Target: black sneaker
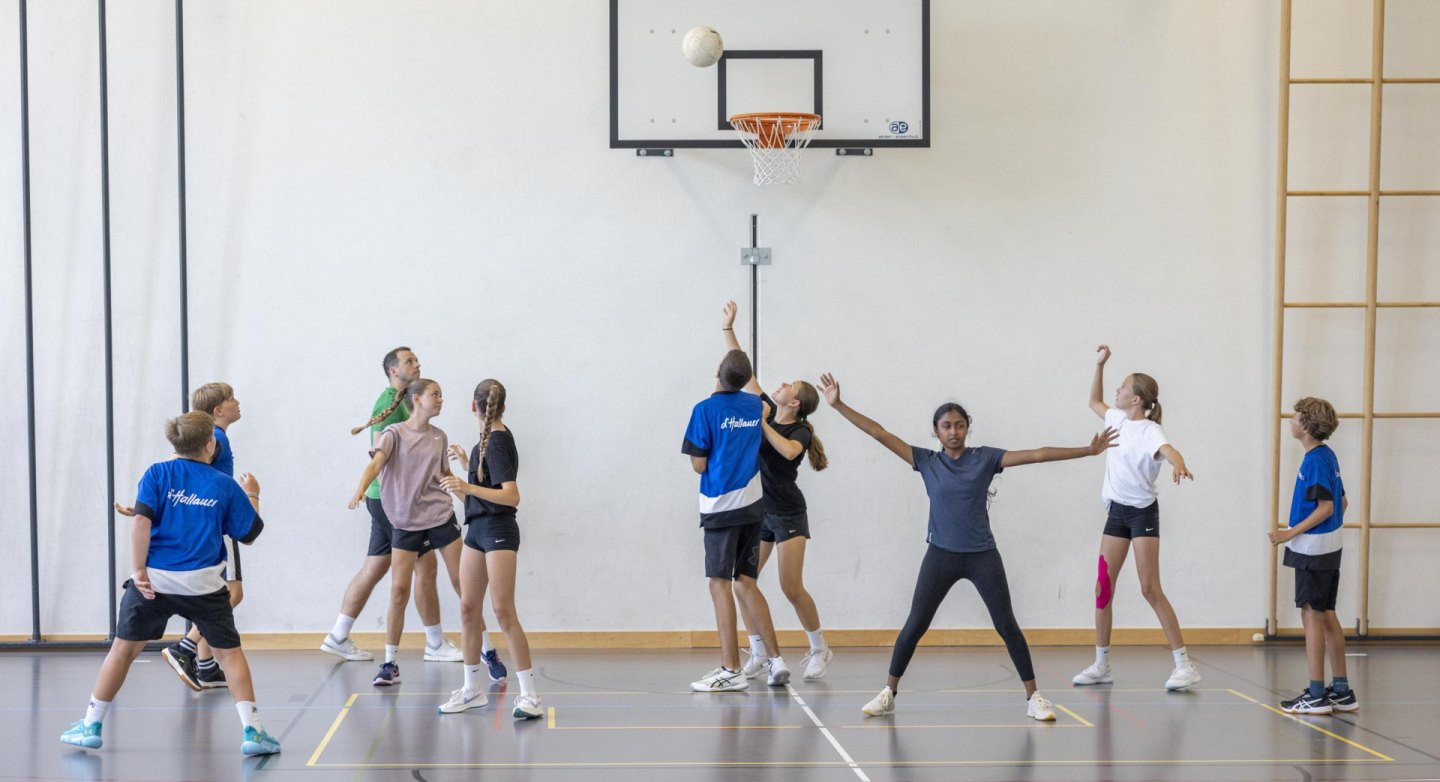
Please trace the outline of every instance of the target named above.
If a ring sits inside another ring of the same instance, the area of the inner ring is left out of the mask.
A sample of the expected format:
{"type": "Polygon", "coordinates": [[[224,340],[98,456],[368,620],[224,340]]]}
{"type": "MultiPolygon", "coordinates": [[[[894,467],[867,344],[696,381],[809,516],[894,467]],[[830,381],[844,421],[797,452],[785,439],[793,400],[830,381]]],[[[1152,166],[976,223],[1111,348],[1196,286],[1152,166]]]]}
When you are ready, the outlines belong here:
{"type": "Polygon", "coordinates": [[[1327,687],[1326,692],[1326,696],[1335,711],[1346,712],[1352,712],[1357,711],[1360,707],[1354,689],[1350,688],[1346,693],[1342,694],[1338,693],[1331,687],[1327,687]]]}
{"type": "Polygon", "coordinates": [[[380,667],[380,671],[372,682],[376,686],[390,686],[400,682],[400,671],[397,663],[393,662],[385,662],[380,667]]]}
{"type": "Polygon", "coordinates": [[[1308,687],[1294,698],[1280,702],[1281,710],[1288,713],[1297,714],[1304,714],[1327,715],[1332,713],[1333,709],[1330,699],[1323,694],[1317,698],[1311,695],[1308,687]]]}
{"type": "Polygon", "coordinates": [[[228,683],[225,674],[218,664],[211,664],[210,666],[202,668],[197,668],[197,678],[202,688],[208,689],[215,688],[228,688],[228,683]]]}
{"type": "Polygon", "coordinates": [[[162,649],[162,657],[187,686],[198,692],[203,688],[199,679],[195,655],[185,650],[177,644],[162,649]]]}

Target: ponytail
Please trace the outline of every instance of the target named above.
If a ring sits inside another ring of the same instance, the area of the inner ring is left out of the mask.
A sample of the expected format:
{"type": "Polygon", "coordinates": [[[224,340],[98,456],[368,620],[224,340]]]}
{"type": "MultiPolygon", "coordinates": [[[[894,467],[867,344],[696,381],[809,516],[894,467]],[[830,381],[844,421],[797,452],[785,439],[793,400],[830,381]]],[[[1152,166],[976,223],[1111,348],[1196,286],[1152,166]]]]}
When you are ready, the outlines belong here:
{"type": "Polygon", "coordinates": [[[483,483],[487,451],[495,420],[502,414],[504,409],[505,389],[497,380],[487,379],[477,385],[474,394],[474,400],[478,406],[483,403],[481,413],[482,433],[478,448],[478,458],[476,468],[477,480],[483,483]]]}
{"type": "Polygon", "coordinates": [[[808,460],[813,471],[818,472],[827,468],[828,461],[823,444],[816,434],[813,426],[807,419],[800,419],[802,423],[810,433],[811,437],[808,452],[808,460]]]}
{"type": "Polygon", "coordinates": [[[1159,391],[1158,384],[1153,377],[1143,373],[1132,373],[1131,378],[1131,389],[1133,394],[1140,399],[1147,419],[1160,425],[1162,418],[1162,407],[1158,399],[1159,391]]]}
{"type": "MultiPolygon", "coordinates": [[[[352,428],[351,435],[356,435],[390,418],[401,406],[407,404],[408,390],[396,390],[395,397],[389,407],[378,413],[361,426],[352,428]]],[[[407,413],[409,409],[407,405],[407,413]]]]}
{"type": "Polygon", "coordinates": [[[805,426],[811,437],[811,441],[808,450],[810,467],[817,472],[824,470],[828,465],[828,461],[823,444],[816,434],[813,425],[808,421],[808,417],[818,407],[819,395],[811,384],[804,381],[797,381],[795,385],[796,399],[799,403],[797,414],[799,422],[805,426]]]}

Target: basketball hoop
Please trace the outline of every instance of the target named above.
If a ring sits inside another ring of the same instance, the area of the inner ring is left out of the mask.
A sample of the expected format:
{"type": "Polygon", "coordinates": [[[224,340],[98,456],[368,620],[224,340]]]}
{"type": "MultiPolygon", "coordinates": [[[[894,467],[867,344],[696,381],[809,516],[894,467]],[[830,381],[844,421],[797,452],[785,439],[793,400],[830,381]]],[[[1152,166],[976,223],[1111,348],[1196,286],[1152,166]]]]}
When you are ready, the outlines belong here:
{"type": "Polygon", "coordinates": [[[754,164],[754,184],[759,185],[795,183],[799,181],[799,166],[800,152],[810,143],[812,134],[821,124],[821,117],[816,114],[791,112],[764,112],[732,115],[728,120],[752,156],[754,164]]]}

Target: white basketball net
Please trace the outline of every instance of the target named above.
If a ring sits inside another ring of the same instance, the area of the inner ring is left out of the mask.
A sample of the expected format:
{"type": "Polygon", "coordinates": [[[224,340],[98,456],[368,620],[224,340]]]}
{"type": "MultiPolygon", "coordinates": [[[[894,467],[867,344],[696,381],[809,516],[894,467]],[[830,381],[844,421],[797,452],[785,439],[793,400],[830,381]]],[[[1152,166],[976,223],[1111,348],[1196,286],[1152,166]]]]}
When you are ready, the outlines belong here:
{"type": "Polygon", "coordinates": [[[751,153],[754,165],[754,180],[755,185],[790,184],[800,180],[800,154],[810,142],[813,134],[821,125],[821,117],[813,114],[790,114],[776,113],[763,115],[737,115],[730,118],[730,123],[745,146],[751,153]]]}

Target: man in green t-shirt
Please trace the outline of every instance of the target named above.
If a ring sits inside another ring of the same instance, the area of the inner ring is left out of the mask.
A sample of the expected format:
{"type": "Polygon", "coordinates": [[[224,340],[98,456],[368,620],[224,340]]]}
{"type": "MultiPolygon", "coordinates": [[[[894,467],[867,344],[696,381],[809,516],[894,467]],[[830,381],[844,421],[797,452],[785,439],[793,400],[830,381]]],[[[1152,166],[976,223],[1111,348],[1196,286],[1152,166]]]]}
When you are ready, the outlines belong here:
{"type": "MultiPolygon", "coordinates": [[[[349,637],[355,619],[365,606],[373,590],[390,570],[392,527],[380,502],[379,478],[367,490],[366,505],[371,517],[371,536],[366,559],[347,587],[335,626],[322,643],[321,649],[351,661],[373,661],[373,653],[359,649],[349,637]]],[[[416,562],[413,591],[417,610],[425,627],[427,639],[424,659],[428,661],[460,662],[463,658],[460,650],[443,636],[437,589],[437,557],[426,551],[416,562]]],[[[385,355],[382,366],[389,383],[376,401],[369,424],[371,446],[376,435],[392,424],[405,421],[410,415],[404,399],[405,388],[420,377],[420,361],[408,347],[398,347],[385,355]]]]}

